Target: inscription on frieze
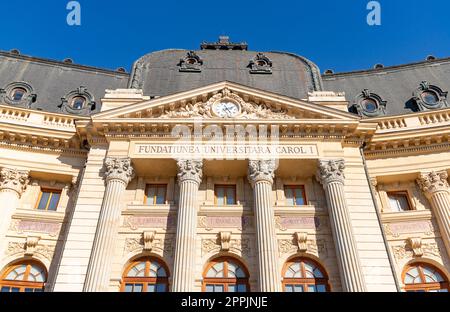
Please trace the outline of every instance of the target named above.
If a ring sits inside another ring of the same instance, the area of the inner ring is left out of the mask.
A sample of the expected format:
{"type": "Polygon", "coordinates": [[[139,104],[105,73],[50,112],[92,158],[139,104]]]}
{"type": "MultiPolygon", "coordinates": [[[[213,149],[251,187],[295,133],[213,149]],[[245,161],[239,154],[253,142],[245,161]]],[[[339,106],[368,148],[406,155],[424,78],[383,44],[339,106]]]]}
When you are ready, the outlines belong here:
{"type": "Polygon", "coordinates": [[[199,224],[198,222],[200,228],[205,228],[206,230],[210,230],[214,228],[235,228],[239,230],[244,229],[249,226],[251,222],[251,218],[247,216],[203,216],[199,218],[199,224]]]}
{"type": "Polygon", "coordinates": [[[317,217],[296,217],[292,216],[286,217],[277,216],[276,218],[275,216],[275,223],[277,228],[283,231],[284,231],[288,229],[319,229],[321,225],[320,219],[317,217]]]}
{"type": "Polygon", "coordinates": [[[124,226],[129,228],[133,230],[136,230],[140,228],[160,228],[165,229],[176,226],[176,217],[172,216],[129,216],[124,219],[124,226]]]}
{"type": "Polygon", "coordinates": [[[48,222],[28,220],[14,220],[11,225],[11,230],[15,231],[20,234],[27,232],[32,232],[43,233],[47,234],[51,236],[57,236],[61,229],[62,223],[48,222]]]}
{"type": "Polygon", "coordinates": [[[387,224],[385,225],[386,233],[395,237],[397,237],[401,234],[414,233],[423,233],[426,235],[431,235],[434,231],[433,225],[432,225],[431,221],[413,221],[409,222],[403,222],[387,224]]]}

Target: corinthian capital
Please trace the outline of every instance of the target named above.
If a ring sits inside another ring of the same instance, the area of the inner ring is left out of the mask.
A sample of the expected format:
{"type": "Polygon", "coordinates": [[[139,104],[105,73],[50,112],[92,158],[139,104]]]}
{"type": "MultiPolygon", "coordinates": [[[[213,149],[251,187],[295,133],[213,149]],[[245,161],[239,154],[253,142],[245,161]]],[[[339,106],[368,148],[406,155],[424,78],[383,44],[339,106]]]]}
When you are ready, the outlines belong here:
{"type": "Polygon", "coordinates": [[[336,182],[344,184],[345,178],[344,171],[345,167],[345,163],[344,159],[338,159],[334,160],[319,160],[317,177],[320,183],[324,186],[328,185],[329,183],[336,182]]]}
{"type": "Polygon", "coordinates": [[[201,160],[194,160],[188,159],[186,160],[177,160],[178,172],[178,179],[180,183],[187,180],[192,180],[200,184],[202,180],[202,175],[203,161],[201,160]]]}
{"type": "Polygon", "coordinates": [[[417,181],[418,184],[422,190],[426,195],[430,195],[436,192],[441,191],[449,191],[449,185],[447,181],[448,175],[446,171],[442,171],[438,172],[432,171],[433,172],[425,173],[421,174],[417,181]]]}
{"type": "Polygon", "coordinates": [[[277,168],[276,161],[274,160],[249,160],[248,171],[248,178],[252,186],[259,181],[267,181],[273,184],[274,173],[277,168]]]}
{"type": "Polygon", "coordinates": [[[108,157],[105,161],[106,170],[105,175],[106,173],[106,180],[107,182],[114,179],[123,181],[126,185],[133,179],[134,175],[134,170],[131,164],[131,158],[116,158],[108,157]]]}
{"type": "Polygon", "coordinates": [[[10,189],[16,191],[19,195],[19,197],[23,193],[27,186],[29,182],[28,171],[20,171],[16,169],[2,168],[0,172],[0,190],[6,189],[10,189]]]}

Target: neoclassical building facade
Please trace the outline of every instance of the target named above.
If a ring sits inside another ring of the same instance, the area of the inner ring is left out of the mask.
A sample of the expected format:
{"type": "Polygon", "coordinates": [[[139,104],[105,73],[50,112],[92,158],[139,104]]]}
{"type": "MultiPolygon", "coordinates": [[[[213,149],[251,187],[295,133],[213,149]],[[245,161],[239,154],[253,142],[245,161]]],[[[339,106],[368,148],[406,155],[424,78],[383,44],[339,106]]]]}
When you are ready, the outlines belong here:
{"type": "Polygon", "coordinates": [[[66,291],[181,292],[259,291],[264,292],[360,292],[449,291],[450,271],[450,107],[448,103],[450,60],[429,57],[424,62],[389,67],[379,65],[370,70],[336,74],[329,70],[321,75],[317,65],[300,56],[282,52],[251,52],[245,43],[233,43],[223,36],[216,42],[202,44],[199,51],[165,50],[148,54],[135,61],[130,74],[121,69],[113,71],[74,64],[70,58],[60,62],[21,55],[17,50],[0,53],[0,288],[2,292],[66,291]]]}

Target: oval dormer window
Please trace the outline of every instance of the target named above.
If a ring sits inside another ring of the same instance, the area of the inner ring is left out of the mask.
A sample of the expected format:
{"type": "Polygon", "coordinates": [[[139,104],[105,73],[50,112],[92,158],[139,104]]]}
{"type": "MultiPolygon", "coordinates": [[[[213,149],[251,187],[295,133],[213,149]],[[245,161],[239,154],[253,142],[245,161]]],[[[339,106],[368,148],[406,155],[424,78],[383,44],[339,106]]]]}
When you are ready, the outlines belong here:
{"type": "Polygon", "coordinates": [[[364,110],[367,112],[372,113],[376,111],[378,107],[377,101],[371,98],[368,98],[361,101],[361,105],[362,105],[364,110]]]}
{"type": "Polygon", "coordinates": [[[437,94],[435,92],[431,91],[423,91],[421,95],[422,100],[427,104],[431,105],[435,105],[439,103],[439,98],[437,94]]]}
{"type": "Polygon", "coordinates": [[[74,97],[74,99],[72,101],[72,108],[76,110],[80,110],[84,108],[86,100],[84,97],[76,96],[78,97],[74,97]]]}
{"type": "Polygon", "coordinates": [[[14,102],[18,102],[22,100],[27,92],[25,89],[21,88],[14,88],[11,93],[11,98],[12,98],[14,102]]]}

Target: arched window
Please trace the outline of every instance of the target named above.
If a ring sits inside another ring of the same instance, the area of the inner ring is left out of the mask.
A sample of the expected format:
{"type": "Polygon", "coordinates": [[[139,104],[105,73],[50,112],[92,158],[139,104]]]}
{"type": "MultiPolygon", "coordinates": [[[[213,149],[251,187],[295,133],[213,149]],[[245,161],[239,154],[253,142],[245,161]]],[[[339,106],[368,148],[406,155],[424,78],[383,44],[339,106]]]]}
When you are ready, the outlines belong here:
{"type": "Polygon", "coordinates": [[[228,257],[222,257],[213,260],[209,263],[204,272],[203,279],[203,291],[208,292],[245,292],[249,291],[249,275],[246,269],[239,261],[228,257]]]}
{"type": "Polygon", "coordinates": [[[168,278],[169,276],[167,267],[159,260],[155,258],[142,258],[133,262],[128,266],[123,275],[121,287],[121,292],[167,292],[169,289],[168,278]]]}
{"type": "Polygon", "coordinates": [[[445,275],[440,271],[436,268],[428,264],[420,263],[416,263],[412,265],[407,266],[403,274],[403,278],[405,286],[405,291],[410,292],[449,292],[450,289],[448,280],[445,279],[445,275]]]}
{"type": "Polygon", "coordinates": [[[329,291],[328,277],[327,276],[324,269],[319,266],[316,262],[309,259],[301,258],[295,258],[285,264],[283,271],[283,290],[286,292],[325,292],[329,291]]]}
{"type": "Polygon", "coordinates": [[[13,265],[6,269],[4,273],[1,278],[0,285],[1,292],[39,292],[43,291],[47,277],[46,269],[40,264],[36,262],[21,262],[13,265]]]}

